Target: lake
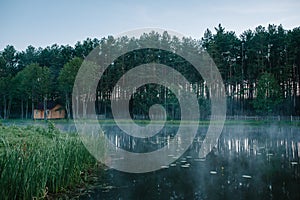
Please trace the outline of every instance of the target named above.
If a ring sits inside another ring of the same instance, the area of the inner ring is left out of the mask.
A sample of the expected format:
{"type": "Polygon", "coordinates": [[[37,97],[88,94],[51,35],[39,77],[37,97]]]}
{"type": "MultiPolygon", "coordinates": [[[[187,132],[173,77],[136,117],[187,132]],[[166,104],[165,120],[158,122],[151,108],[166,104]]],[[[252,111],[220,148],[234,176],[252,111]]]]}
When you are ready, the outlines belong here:
{"type": "MultiPolygon", "coordinates": [[[[198,156],[200,147],[208,127],[202,126],[199,128],[198,133],[189,149],[179,158],[174,162],[167,166],[161,166],[161,169],[153,172],[138,174],[121,172],[113,169],[107,169],[97,187],[86,196],[81,197],[81,199],[300,199],[300,168],[299,164],[300,150],[300,128],[296,126],[284,125],[225,125],[216,147],[203,159],[198,156]]],[[[168,141],[173,137],[178,127],[174,126],[165,127],[163,132],[157,136],[144,141],[129,136],[123,133],[116,127],[110,126],[106,127],[106,135],[115,145],[132,152],[139,152],[152,151],[165,145],[168,145],[168,141]]]]}
{"type": "MultiPolygon", "coordinates": [[[[199,158],[199,151],[208,127],[204,125],[200,126],[191,146],[184,154],[175,161],[166,166],[161,166],[161,169],[153,172],[136,174],[122,172],[112,169],[106,169],[101,176],[101,181],[95,185],[94,189],[79,199],[198,199],[300,199],[300,126],[268,124],[262,125],[238,124],[234,123],[225,125],[216,147],[204,158],[199,158]]],[[[141,153],[153,151],[169,144],[178,130],[178,125],[169,125],[156,135],[150,138],[142,139],[132,137],[122,132],[117,126],[109,125],[103,127],[106,135],[114,145],[131,152],[141,153]]],[[[55,126],[65,132],[77,130],[74,123],[62,123],[56,121],[55,126]]],[[[42,121],[38,121],[33,124],[28,122],[4,123],[8,125],[25,126],[29,125],[46,126],[42,121]]],[[[180,142],[176,148],[181,149],[180,142]]]]}

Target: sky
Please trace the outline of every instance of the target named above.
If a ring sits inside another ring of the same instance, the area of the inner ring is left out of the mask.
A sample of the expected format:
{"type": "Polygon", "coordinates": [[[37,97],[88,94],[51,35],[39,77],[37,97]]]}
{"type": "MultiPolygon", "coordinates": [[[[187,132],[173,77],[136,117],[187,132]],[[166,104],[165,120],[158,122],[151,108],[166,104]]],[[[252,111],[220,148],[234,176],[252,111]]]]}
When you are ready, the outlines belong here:
{"type": "Polygon", "coordinates": [[[259,25],[267,26],[269,24],[273,24],[277,25],[282,24],[285,29],[292,29],[300,26],[300,0],[253,0],[249,1],[233,0],[209,0],[205,1],[201,0],[154,0],[150,1],[134,0],[25,0],[0,0],[0,50],[2,50],[8,45],[13,45],[17,50],[21,51],[26,49],[30,45],[43,48],[54,44],[74,46],[76,42],[85,40],[87,37],[100,39],[109,35],[117,35],[123,32],[141,28],[152,27],[175,31],[192,38],[199,39],[203,37],[204,31],[208,28],[212,31],[220,22],[226,31],[234,31],[238,37],[244,31],[248,29],[253,29],[259,25]]]}

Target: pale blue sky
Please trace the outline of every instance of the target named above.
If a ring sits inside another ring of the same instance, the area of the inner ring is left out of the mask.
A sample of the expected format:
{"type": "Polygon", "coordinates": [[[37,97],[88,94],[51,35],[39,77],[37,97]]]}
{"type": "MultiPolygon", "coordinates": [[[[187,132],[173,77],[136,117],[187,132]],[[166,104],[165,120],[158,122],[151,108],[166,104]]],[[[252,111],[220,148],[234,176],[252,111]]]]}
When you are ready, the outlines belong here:
{"type": "Polygon", "coordinates": [[[224,1],[210,0],[205,1],[199,0],[187,0],[183,1],[171,0],[144,1],[138,0],[69,0],[0,0],[0,51],[8,44],[14,45],[17,50],[25,50],[28,45],[32,45],[36,47],[45,47],[55,43],[59,44],[68,44],[72,46],[78,41],[82,41],[88,37],[92,38],[96,37],[101,38],[138,28],[153,27],[172,30],[197,39],[201,38],[206,28],[212,29],[220,23],[228,30],[235,31],[237,35],[247,29],[253,29],[259,25],[267,26],[269,24],[283,24],[284,29],[291,29],[300,25],[300,0],[253,0],[249,1],[231,0],[224,1]]]}

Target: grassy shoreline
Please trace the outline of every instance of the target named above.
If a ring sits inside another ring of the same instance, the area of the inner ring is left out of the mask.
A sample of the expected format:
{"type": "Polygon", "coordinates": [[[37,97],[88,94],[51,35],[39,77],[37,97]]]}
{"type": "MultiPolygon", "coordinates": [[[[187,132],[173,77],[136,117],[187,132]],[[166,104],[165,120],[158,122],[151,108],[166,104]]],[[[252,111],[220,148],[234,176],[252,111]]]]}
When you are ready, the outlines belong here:
{"type": "Polygon", "coordinates": [[[33,199],[50,198],[62,194],[83,193],[88,184],[90,176],[101,168],[85,148],[76,134],[60,134],[61,132],[56,129],[52,123],[50,123],[47,129],[39,127],[27,126],[29,127],[5,126],[0,126],[0,190],[2,199],[33,199]]]}

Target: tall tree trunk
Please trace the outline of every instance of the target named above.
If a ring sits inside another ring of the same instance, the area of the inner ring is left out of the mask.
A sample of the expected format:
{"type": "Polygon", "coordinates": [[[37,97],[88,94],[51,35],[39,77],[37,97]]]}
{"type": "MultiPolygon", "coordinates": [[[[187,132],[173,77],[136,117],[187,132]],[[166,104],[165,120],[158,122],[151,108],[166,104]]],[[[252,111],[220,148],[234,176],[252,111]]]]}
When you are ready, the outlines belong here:
{"type": "Polygon", "coordinates": [[[87,116],[87,103],[85,99],[82,103],[82,107],[83,111],[82,109],[83,113],[83,118],[86,118],[87,116]]]}
{"type": "Polygon", "coordinates": [[[97,109],[96,114],[99,115],[101,114],[101,102],[99,93],[97,90],[97,94],[96,92],[97,95],[96,97],[96,101],[97,109]]]}
{"type": "Polygon", "coordinates": [[[7,118],[9,118],[11,109],[12,100],[12,96],[9,97],[9,98],[7,110],[7,118]]]}
{"type": "MultiPolygon", "coordinates": [[[[76,117],[78,117],[79,109],[79,98],[80,97],[76,96],[76,107],[75,111],[76,113],[76,117]]],[[[73,115],[73,117],[74,117],[74,116],[73,115]]]]}
{"type": "Polygon", "coordinates": [[[24,104],[23,106],[24,101],[25,100],[21,99],[21,118],[23,121],[24,117],[24,104]]]}
{"type": "Polygon", "coordinates": [[[297,72],[297,67],[294,63],[293,68],[293,76],[292,74],[293,78],[292,83],[293,93],[292,91],[293,99],[293,113],[291,114],[296,114],[295,112],[296,108],[296,104],[297,90],[297,75],[296,70],[297,72]]]}
{"type": "Polygon", "coordinates": [[[4,94],[3,99],[3,118],[6,119],[7,119],[7,106],[6,97],[4,94]]]}
{"type": "Polygon", "coordinates": [[[106,102],[104,100],[104,113],[105,119],[107,116],[107,111],[106,102]]]}
{"type": "Polygon", "coordinates": [[[32,106],[31,110],[32,110],[31,114],[31,118],[34,119],[34,101],[32,99],[32,104],[31,108],[32,106]]]}
{"type": "Polygon", "coordinates": [[[70,102],[68,94],[66,92],[65,96],[66,102],[65,101],[67,115],[67,119],[70,119],[70,102]]]}
{"type": "Polygon", "coordinates": [[[47,108],[47,97],[45,94],[43,102],[44,115],[44,119],[46,122],[48,117],[47,108]]]}
{"type": "Polygon", "coordinates": [[[26,104],[25,117],[27,120],[28,118],[28,109],[29,105],[27,104],[29,104],[28,99],[27,97],[26,104]]]}

